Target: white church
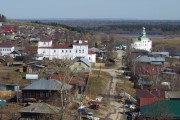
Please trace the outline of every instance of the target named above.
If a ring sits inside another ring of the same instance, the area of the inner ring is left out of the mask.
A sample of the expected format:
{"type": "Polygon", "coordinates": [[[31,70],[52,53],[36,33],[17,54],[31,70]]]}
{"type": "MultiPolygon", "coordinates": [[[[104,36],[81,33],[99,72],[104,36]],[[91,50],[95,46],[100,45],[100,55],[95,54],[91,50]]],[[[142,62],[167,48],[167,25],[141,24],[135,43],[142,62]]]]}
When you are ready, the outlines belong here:
{"type": "Polygon", "coordinates": [[[95,63],[96,61],[96,54],[94,53],[88,53],[88,41],[86,40],[74,40],[72,44],[66,45],[68,44],[60,45],[62,44],[57,45],[53,45],[52,40],[50,39],[42,39],[38,42],[37,59],[38,60],[43,60],[45,58],[52,60],[53,58],[60,59],[68,60],[72,60],[77,57],[85,58],[90,62],[95,63]]]}
{"type": "Polygon", "coordinates": [[[143,27],[142,35],[137,38],[133,38],[132,40],[131,47],[132,49],[141,50],[145,50],[149,52],[151,52],[152,48],[152,42],[146,35],[145,27],[143,27]]]}

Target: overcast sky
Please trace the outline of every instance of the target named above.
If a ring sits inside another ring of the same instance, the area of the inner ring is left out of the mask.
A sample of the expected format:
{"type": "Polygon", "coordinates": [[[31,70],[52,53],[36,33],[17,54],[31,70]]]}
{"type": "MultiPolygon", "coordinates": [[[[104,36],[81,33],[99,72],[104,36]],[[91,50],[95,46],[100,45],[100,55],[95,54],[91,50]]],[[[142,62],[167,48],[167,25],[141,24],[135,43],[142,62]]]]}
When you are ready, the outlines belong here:
{"type": "Polygon", "coordinates": [[[8,18],[19,19],[24,18],[22,19],[35,18],[50,18],[48,19],[55,18],[85,18],[89,19],[100,18],[105,19],[103,18],[114,19],[128,19],[151,20],[180,20],[180,0],[0,0],[0,13],[1,13],[7,16],[8,18]]]}

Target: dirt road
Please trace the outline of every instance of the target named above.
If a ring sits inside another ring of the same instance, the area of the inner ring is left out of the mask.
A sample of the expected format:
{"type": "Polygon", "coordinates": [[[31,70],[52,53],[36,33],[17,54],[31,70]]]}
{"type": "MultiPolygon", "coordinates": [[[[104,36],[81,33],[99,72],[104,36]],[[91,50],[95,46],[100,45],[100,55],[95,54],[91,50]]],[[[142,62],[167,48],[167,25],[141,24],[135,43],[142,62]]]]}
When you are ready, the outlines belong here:
{"type": "MultiPolygon", "coordinates": [[[[104,120],[123,120],[124,116],[123,118],[123,114],[121,114],[123,111],[122,104],[117,102],[116,99],[116,98],[118,95],[118,93],[116,91],[116,85],[117,81],[122,81],[119,79],[117,79],[116,75],[116,71],[120,66],[121,68],[121,59],[123,52],[124,51],[119,50],[117,51],[118,55],[118,58],[116,63],[116,67],[108,69],[101,69],[101,71],[108,72],[112,77],[111,81],[110,81],[108,94],[110,95],[108,95],[109,99],[108,97],[111,107],[115,110],[113,111],[110,113],[109,113],[105,116],[104,120]]],[[[95,68],[92,70],[98,70],[100,69],[95,69],[95,68]]]]}

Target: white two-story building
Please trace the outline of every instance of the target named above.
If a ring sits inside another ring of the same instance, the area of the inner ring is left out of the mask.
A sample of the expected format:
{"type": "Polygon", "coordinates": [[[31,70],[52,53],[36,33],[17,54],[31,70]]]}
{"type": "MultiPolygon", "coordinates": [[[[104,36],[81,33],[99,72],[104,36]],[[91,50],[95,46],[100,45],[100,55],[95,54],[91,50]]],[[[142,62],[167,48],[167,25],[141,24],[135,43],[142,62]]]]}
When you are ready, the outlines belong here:
{"type": "Polygon", "coordinates": [[[15,46],[13,44],[9,43],[0,43],[0,56],[6,56],[11,55],[9,54],[15,50],[15,46]]]}
{"type": "Polygon", "coordinates": [[[95,57],[91,55],[93,54],[88,54],[88,41],[84,40],[74,40],[72,44],[66,45],[68,44],[63,45],[59,44],[60,45],[53,45],[52,40],[50,39],[41,39],[38,43],[38,49],[37,51],[38,55],[37,60],[43,60],[45,58],[49,58],[47,59],[52,60],[54,58],[68,60],[72,60],[77,57],[80,57],[85,58],[91,62],[96,62],[96,58],[93,58],[95,57]]]}
{"type": "Polygon", "coordinates": [[[143,29],[142,35],[137,38],[133,38],[132,40],[131,47],[132,49],[141,50],[145,50],[149,52],[151,52],[152,46],[152,41],[146,36],[146,32],[144,26],[143,29]]]}

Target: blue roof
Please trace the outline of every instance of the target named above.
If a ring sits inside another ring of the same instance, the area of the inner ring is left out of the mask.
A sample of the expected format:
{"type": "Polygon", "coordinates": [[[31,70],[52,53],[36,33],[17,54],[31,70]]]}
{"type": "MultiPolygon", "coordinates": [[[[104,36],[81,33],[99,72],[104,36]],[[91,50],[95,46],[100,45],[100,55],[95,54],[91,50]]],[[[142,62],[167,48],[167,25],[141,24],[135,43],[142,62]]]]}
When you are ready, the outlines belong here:
{"type": "Polygon", "coordinates": [[[38,80],[29,85],[22,89],[25,90],[67,90],[71,89],[71,85],[69,85],[60,81],[56,80],[48,79],[50,80],[44,79],[40,79],[42,80],[38,80]]]}

